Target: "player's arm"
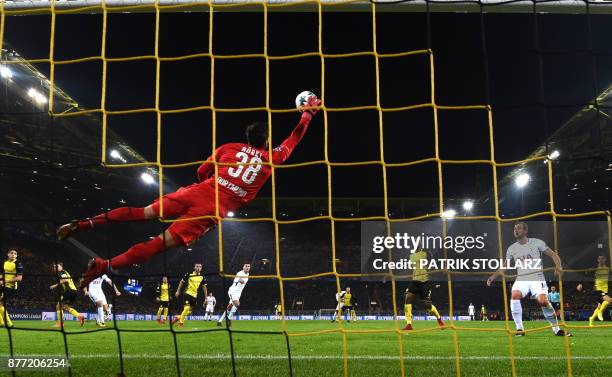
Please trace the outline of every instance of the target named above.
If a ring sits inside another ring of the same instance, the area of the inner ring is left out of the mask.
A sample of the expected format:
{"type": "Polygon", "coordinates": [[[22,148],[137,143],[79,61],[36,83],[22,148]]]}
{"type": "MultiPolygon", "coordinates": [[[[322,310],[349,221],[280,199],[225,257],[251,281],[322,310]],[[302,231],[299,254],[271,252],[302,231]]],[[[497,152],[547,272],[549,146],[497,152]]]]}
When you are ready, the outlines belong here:
{"type": "Polygon", "coordinates": [[[205,278],[204,278],[201,283],[202,289],[204,295],[203,297],[205,298],[204,301],[204,305],[206,302],[206,298],[208,296],[207,288],[207,284],[205,278]]]}
{"type": "Polygon", "coordinates": [[[491,275],[489,277],[486,282],[487,286],[491,286],[492,284],[498,277],[503,275],[503,270],[500,268],[491,275]]]}
{"type": "Polygon", "coordinates": [[[59,282],[50,286],[49,288],[52,290],[55,289],[61,284],[67,283],[69,279],[67,277],[65,278],[66,275],[62,272],[58,277],[59,282]]]}
{"type": "Polygon", "coordinates": [[[175,293],[175,297],[178,298],[182,289],[184,284],[187,284],[189,277],[189,273],[186,273],[183,278],[179,283],[179,284],[175,293]]]}
{"type": "Polygon", "coordinates": [[[7,283],[17,282],[21,282],[23,277],[23,266],[21,262],[18,262],[16,266],[16,275],[11,278],[7,279],[6,282],[7,283]]]}
{"type": "Polygon", "coordinates": [[[553,261],[555,265],[555,275],[558,276],[561,274],[562,268],[562,263],[560,258],[558,254],[548,247],[544,250],[544,254],[550,257],[553,261]]]}
{"type": "Polygon", "coordinates": [[[108,284],[113,288],[116,295],[116,296],[120,296],[121,294],[121,293],[118,289],[116,285],[113,283],[111,279],[106,276],[104,280],[104,281],[108,284]]]}
{"type": "MultiPolygon", "coordinates": [[[[205,162],[201,164],[197,171],[197,177],[199,182],[202,182],[209,178],[212,174],[214,174],[215,169],[214,168],[213,155],[210,155],[205,162]]],[[[222,147],[216,148],[215,155],[219,156],[222,147]]]]}
{"type": "Polygon", "coordinates": [[[310,96],[306,104],[302,108],[303,112],[299,122],[288,138],[283,141],[280,145],[273,149],[272,162],[275,164],[283,164],[289,157],[306,132],[310,122],[316,113],[321,102],[316,96],[310,96]]]}
{"type": "MultiPolygon", "coordinates": [[[[487,286],[491,286],[494,281],[500,276],[504,275],[504,271],[501,267],[499,269],[489,276],[489,277],[486,282],[487,286]]],[[[509,264],[514,258],[511,252],[507,252],[506,256],[506,260],[509,264]]]]}

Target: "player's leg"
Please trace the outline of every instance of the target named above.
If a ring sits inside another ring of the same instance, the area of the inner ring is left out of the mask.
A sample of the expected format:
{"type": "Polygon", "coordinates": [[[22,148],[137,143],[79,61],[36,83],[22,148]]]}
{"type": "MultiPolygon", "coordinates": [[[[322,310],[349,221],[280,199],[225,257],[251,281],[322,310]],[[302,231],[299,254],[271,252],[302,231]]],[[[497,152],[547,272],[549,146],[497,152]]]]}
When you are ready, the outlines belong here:
{"type": "MultiPolygon", "coordinates": [[[[535,281],[530,283],[530,289],[532,296],[535,296],[538,304],[542,309],[543,314],[545,318],[550,324],[552,328],[553,333],[558,336],[562,336],[566,335],[566,332],[559,327],[558,319],[554,308],[548,299],[548,289],[547,285],[545,281],[535,281]]],[[[568,336],[572,336],[571,333],[567,332],[567,337],[568,336]]]]}
{"type": "Polygon", "coordinates": [[[230,295],[229,294],[230,300],[226,308],[223,312],[218,321],[217,320],[217,325],[220,326],[223,321],[227,318],[229,312],[233,306],[232,301],[232,296],[230,295]]]}
{"type": "Polygon", "coordinates": [[[407,288],[405,292],[404,301],[404,310],[406,322],[406,326],[403,330],[412,330],[412,303],[415,299],[415,295],[409,291],[410,288],[407,288]]]}
{"type": "Polygon", "coordinates": [[[163,307],[160,302],[156,315],[156,318],[157,322],[161,324],[162,313],[164,308],[163,307]]]}
{"type": "Polygon", "coordinates": [[[74,298],[70,298],[69,301],[71,303],[67,303],[63,304],[63,306],[64,310],[71,314],[76,318],[77,318],[81,327],[84,325],[84,320],[85,322],[84,316],[79,313],[78,311],[73,308],[72,304],[76,298],[75,296],[74,298]]]}
{"type": "Polygon", "coordinates": [[[428,310],[429,314],[434,316],[436,319],[440,328],[442,329],[446,326],[440,315],[436,307],[432,302],[432,293],[428,282],[416,282],[413,286],[415,289],[415,293],[421,304],[428,310]]]}
{"type": "MultiPolygon", "coordinates": [[[[152,219],[160,217],[160,202],[157,200],[145,207],[120,207],[93,217],[81,220],[75,220],[61,226],[57,229],[57,237],[61,240],[71,236],[76,232],[82,230],[88,230],[98,226],[106,224],[110,222],[119,222],[140,221],[152,219]]],[[[177,217],[186,212],[188,208],[183,199],[184,192],[179,191],[163,197],[164,217],[169,218],[177,217]]]]}
{"type": "Polygon", "coordinates": [[[112,304],[108,304],[107,305],[106,300],[104,300],[103,307],[106,321],[107,320],[109,320],[112,316],[112,304]]]}
{"type": "Polygon", "coordinates": [[[104,301],[100,299],[96,301],[97,315],[97,325],[102,327],[105,326],[105,316],[104,305],[104,301]]]}
{"type": "Polygon", "coordinates": [[[78,231],[91,229],[98,226],[112,222],[139,221],[148,219],[145,214],[145,208],[139,207],[120,207],[104,213],[90,218],[79,220],[74,220],[57,228],[57,237],[61,240],[71,236],[78,231]]]}
{"type": "Polygon", "coordinates": [[[56,305],[56,312],[57,318],[56,322],[53,327],[59,327],[62,325],[63,321],[63,308],[61,302],[58,302],[56,305]]]}
{"type": "Polygon", "coordinates": [[[234,297],[234,299],[231,303],[231,307],[228,314],[227,318],[231,320],[238,309],[240,305],[239,297],[234,297]]]}
{"type": "Polygon", "coordinates": [[[342,303],[338,303],[332,318],[331,323],[336,322],[337,319],[339,314],[341,315],[342,310],[343,306],[343,304],[342,303]]]}
{"type": "Polygon", "coordinates": [[[600,303],[597,303],[597,305],[592,314],[589,318],[589,325],[590,327],[594,326],[594,321],[595,319],[598,315],[600,311],[601,305],[600,303]]]}
{"type": "Polygon", "coordinates": [[[123,253],[109,260],[104,260],[100,258],[96,258],[89,261],[86,272],[80,282],[80,287],[84,287],[96,278],[106,273],[111,269],[117,269],[123,267],[142,263],[149,259],[155,255],[181,244],[180,238],[172,233],[170,228],[178,223],[173,223],[166,231],[153,239],[148,241],[137,244],[131,247],[123,253]]]}
{"type": "Polygon", "coordinates": [[[164,302],[162,306],[164,307],[163,314],[162,325],[168,319],[169,305],[169,300],[168,302],[164,302]]]}
{"type": "Polygon", "coordinates": [[[183,310],[179,318],[179,326],[182,327],[187,316],[191,314],[192,313],[192,309],[196,304],[196,299],[186,294],[185,295],[185,302],[183,310]]]}
{"type": "Polygon", "coordinates": [[[187,302],[184,306],[183,310],[180,315],[179,320],[179,326],[182,326],[184,323],[186,318],[192,311],[191,305],[188,303],[187,302]]]}
{"type": "Polygon", "coordinates": [[[596,291],[598,303],[596,308],[593,314],[589,319],[589,325],[593,327],[593,322],[596,317],[599,321],[603,321],[603,314],[606,308],[612,300],[605,292],[596,291]]]}
{"type": "Polygon", "coordinates": [[[4,326],[9,327],[13,327],[13,324],[10,318],[8,311],[5,306],[4,302],[0,302],[0,327],[4,326]]]}
{"type": "Polygon", "coordinates": [[[601,296],[601,301],[600,308],[598,312],[597,317],[599,321],[604,321],[603,314],[604,312],[605,314],[605,310],[612,300],[612,299],[607,293],[601,296]]]}
{"type": "Polygon", "coordinates": [[[529,287],[528,282],[524,281],[515,281],[511,289],[511,295],[510,306],[511,312],[517,331],[516,336],[525,336],[522,316],[522,310],[521,299],[526,296],[529,292],[529,287]]]}
{"type": "Polygon", "coordinates": [[[6,291],[3,295],[3,301],[0,301],[0,326],[13,327],[13,323],[10,317],[9,313],[7,309],[7,304],[9,301],[6,291]]]}

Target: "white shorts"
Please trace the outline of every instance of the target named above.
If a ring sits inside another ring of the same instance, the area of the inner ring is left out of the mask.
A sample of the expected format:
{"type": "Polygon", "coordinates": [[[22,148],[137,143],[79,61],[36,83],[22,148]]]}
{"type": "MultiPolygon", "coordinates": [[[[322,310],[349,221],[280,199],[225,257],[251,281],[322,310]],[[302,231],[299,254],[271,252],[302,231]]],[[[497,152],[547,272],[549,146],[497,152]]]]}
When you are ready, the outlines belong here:
{"type": "Polygon", "coordinates": [[[205,311],[208,312],[213,312],[214,310],[214,306],[212,305],[207,305],[205,311]]]}
{"type": "Polygon", "coordinates": [[[102,293],[96,292],[92,292],[90,290],[88,295],[94,304],[99,301],[102,301],[102,305],[107,305],[107,303],[105,295],[102,293]]]}
{"type": "Polygon", "coordinates": [[[511,289],[513,291],[517,290],[522,292],[522,298],[524,298],[530,293],[533,298],[541,294],[548,294],[548,289],[546,281],[524,281],[515,281],[511,289]]]}
{"type": "Polygon", "coordinates": [[[336,311],[341,310],[344,306],[344,304],[342,303],[338,303],[337,308],[336,306],[336,311]]]}
{"type": "Polygon", "coordinates": [[[242,292],[238,292],[230,290],[229,292],[228,290],[228,294],[230,301],[239,301],[242,292]]]}

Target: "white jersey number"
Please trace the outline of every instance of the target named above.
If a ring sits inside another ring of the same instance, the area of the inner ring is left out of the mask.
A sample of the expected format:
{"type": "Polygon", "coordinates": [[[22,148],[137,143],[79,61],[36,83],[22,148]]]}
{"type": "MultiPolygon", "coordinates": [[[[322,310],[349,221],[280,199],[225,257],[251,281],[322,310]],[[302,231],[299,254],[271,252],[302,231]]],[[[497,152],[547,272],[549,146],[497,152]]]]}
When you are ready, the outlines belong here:
{"type": "MultiPolygon", "coordinates": [[[[246,166],[247,168],[241,178],[245,184],[252,184],[256,178],[258,173],[261,168],[261,164],[262,160],[258,157],[252,157],[249,162],[253,165],[241,165],[235,168],[231,166],[228,170],[228,174],[234,178],[240,176],[242,172],[244,167],[246,166]]],[[[243,152],[238,152],[235,156],[241,160],[238,162],[245,164],[249,159],[249,155],[243,152]]]]}

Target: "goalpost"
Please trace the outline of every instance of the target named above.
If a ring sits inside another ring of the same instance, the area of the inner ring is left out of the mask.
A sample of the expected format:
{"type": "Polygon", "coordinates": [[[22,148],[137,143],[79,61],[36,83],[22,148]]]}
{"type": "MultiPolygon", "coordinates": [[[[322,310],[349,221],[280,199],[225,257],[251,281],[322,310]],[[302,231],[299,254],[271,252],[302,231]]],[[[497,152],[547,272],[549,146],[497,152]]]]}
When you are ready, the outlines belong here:
{"type": "MultiPolygon", "coordinates": [[[[329,208],[327,212],[313,218],[297,220],[284,220],[276,215],[277,186],[274,168],[271,177],[273,214],[271,218],[247,219],[228,218],[223,221],[266,221],[274,223],[276,271],[269,275],[250,276],[251,279],[273,279],[277,280],[282,311],[282,331],[277,333],[286,339],[289,366],[288,375],[292,375],[290,339],[295,336],[315,336],[335,331],[342,339],[343,374],[349,376],[347,336],[356,330],[342,327],[305,334],[290,331],[284,318],[286,303],[284,292],[284,282],[313,279],[326,276],[334,277],[337,292],[341,291],[341,278],[355,278],[355,274],[338,273],[335,241],[331,242],[331,271],[299,277],[282,276],[278,262],[281,258],[279,225],[319,220],[330,221],[332,230],[331,239],[335,240],[334,223],[340,219],[332,214],[332,186],[331,171],[334,166],[358,166],[363,162],[338,163],[328,158],[328,113],[368,109],[378,112],[380,159],[366,162],[384,169],[393,166],[411,166],[426,162],[434,162],[438,170],[438,209],[436,213],[401,220],[418,220],[428,218],[441,218],[446,225],[442,171],[448,164],[488,164],[491,168],[495,213],[490,216],[474,216],[470,219],[494,219],[498,223],[516,220],[501,217],[498,205],[498,168],[545,160],[546,156],[535,156],[524,160],[500,163],[495,158],[493,135],[493,110],[489,103],[467,104],[460,106],[447,106],[436,101],[434,62],[437,53],[430,48],[391,54],[379,53],[377,46],[377,12],[385,11],[404,12],[473,12],[482,15],[492,12],[538,13],[543,12],[591,14],[612,14],[612,3],[605,1],[560,0],[556,1],[518,1],[514,2],[491,0],[474,2],[434,1],[354,1],[332,0],[298,1],[270,0],[266,1],[228,0],[195,1],[183,0],[104,0],[32,0],[26,1],[4,0],[0,2],[1,19],[0,36],[0,52],[2,49],[6,18],[15,15],[50,14],[52,19],[49,37],[51,47],[47,58],[30,62],[50,64],[50,74],[48,78],[48,103],[49,115],[55,118],[99,113],[103,121],[101,163],[110,170],[138,166],[156,167],[159,172],[159,197],[163,192],[164,170],[180,167],[197,166],[204,161],[193,161],[183,164],[166,164],[161,160],[162,114],[210,110],[213,118],[213,156],[215,148],[216,117],[218,113],[260,110],[267,113],[270,131],[273,127],[272,114],[285,113],[296,110],[287,108],[281,109],[270,107],[270,61],[295,59],[308,56],[320,59],[321,70],[325,70],[325,63],[331,59],[371,56],[375,59],[376,103],[358,107],[334,108],[325,105],[326,93],[325,75],[321,75],[320,83],[325,137],[325,160],[311,163],[324,165],[327,171],[329,208]],[[106,106],[107,64],[114,60],[106,56],[107,14],[114,12],[151,12],[156,14],[154,54],[147,56],[122,57],[121,61],[151,60],[156,64],[155,108],[112,111],[113,115],[147,112],[156,114],[157,159],[153,161],[131,164],[117,164],[107,161],[107,143],[106,134],[109,111],[106,106]],[[390,164],[385,161],[383,149],[383,114],[394,111],[409,111],[421,108],[432,109],[434,116],[435,149],[429,159],[390,164]],[[266,62],[266,106],[255,108],[218,108],[214,102],[215,74],[214,65],[217,60],[259,58],[266,62]],[[205,57],[211,60],[210,80],[211,84],[210,103],[206,105],[169,110],[160,108],[160,66],[162,61],[190,59],[195,56],[205,57]],[[472,110],[481,111],[488,120],[490,156],[484,160],[445,160],[439,155],[438,124],[438,112],[472,110]],[[381,95],[378,87],[380,60],[408,56],[425,56],[431,71],[422,73],[429,76],[431,93],[428,102],[392,108],[381,107],[381,95]],[[61,113],[54,111],[55,84],[55,68],[60,65],[76,64],[85,61],[100,61],[103,66],[100,108],[61,113]],[[261,12],[264,22],[264,52],[237,56],[218,55],[213,52],[213,27],[216,11],[240,11],[261,12]],[[318,16],[318,50],[289,56],[274,56],[269,53],[267,36],[268,12],[297,11],[315,12],[318,16]],[[208,50],[187,56],[164,57],[159,54],[159,20],[161,12],[184,12],[189,11],[209,12],[208,50]],[[54,55],[56,15],[70,13],[103,13],[102,42],[100,52],[95,56],[69,60],[57,60],[54,55]],[[330,54],[323,50],[322,14],[327,11],[343,11],[348,10],[371,13],[373,47],[367,51],[359,51],[343,54],[330,54]]],[[[391,275],[394,321],[393,329],[368,330],[369,332],[396,334],[398,349],[397,358],[402,376],[410,375],[404,364],[404,334],[397,318],[401,313],[395,302],[399,294],[395,279],[391,275]]],[[[547,211],[522,217],[529,218],[539,215],[550,215],[556,227],[556,218],[590,216],[598,216],[610,222],[610,214],[604,210],[564,216],[556,211],[552,187],[552,162],[546,166],[549,178],[550,197],[547,211]]],[[[452,332],[456,375],[461,376],[461,366],[459,333],[466,330],[454,322],[453,315],[452,279],[450,273],[448,282],[450,322],[448,328],[452,332]]],[[[504,307],[511,374],[517,376],[513,351],[512,331],[509,325],[508,296],[504,277],[504,307]]],[[[340,221],[384,220],[389,224],[399,219],[390,218],[388,208],[387,175],[383,174],[385,216],[344,218],[340,221]]],[[[234,277],[233,272],[224,271],[224,249],[219,241],[219,269],[221,277],[234,277]]],[[[568,376],[572,375],[572,358],[569,341],[566,337],[564,346],[568,376]]],[[[318,309],[319,318],[334,315],[336,309],[318,309]]],[[[3,56],[2,65],[21,64],[3,56]]],[[[234,351],[231,340],[233,330],[227,328],[234,365],[234,351]]],[[[66,356],[69,352],[68,334],[64,333],[66,356]]],[[[223,225],[219,221],[218,236],[222,241],[223,225]]],[[[284,165],[291,169],[305,164],[284,165]]],[[[572,328],[562,320],[560,325],[565,328],[572,328]]],[[[216,173],[219,165],[217,161],[213,161],[216,173]]],[[[595,92],[594,107],[599,106],[595,92]]],[[[427,34],[431,35],[431,27],[428,23],[427,34]]],[[[561,300],[563,300],[563,285],[561,281],[561,300]]],[[[498,252],[502,258],[501,244],[498,252]]],[[[486,56],[486,44],[482,49],[486,56]]],[[[123,362],[120,367],[123,374],[123,362]]]]}

